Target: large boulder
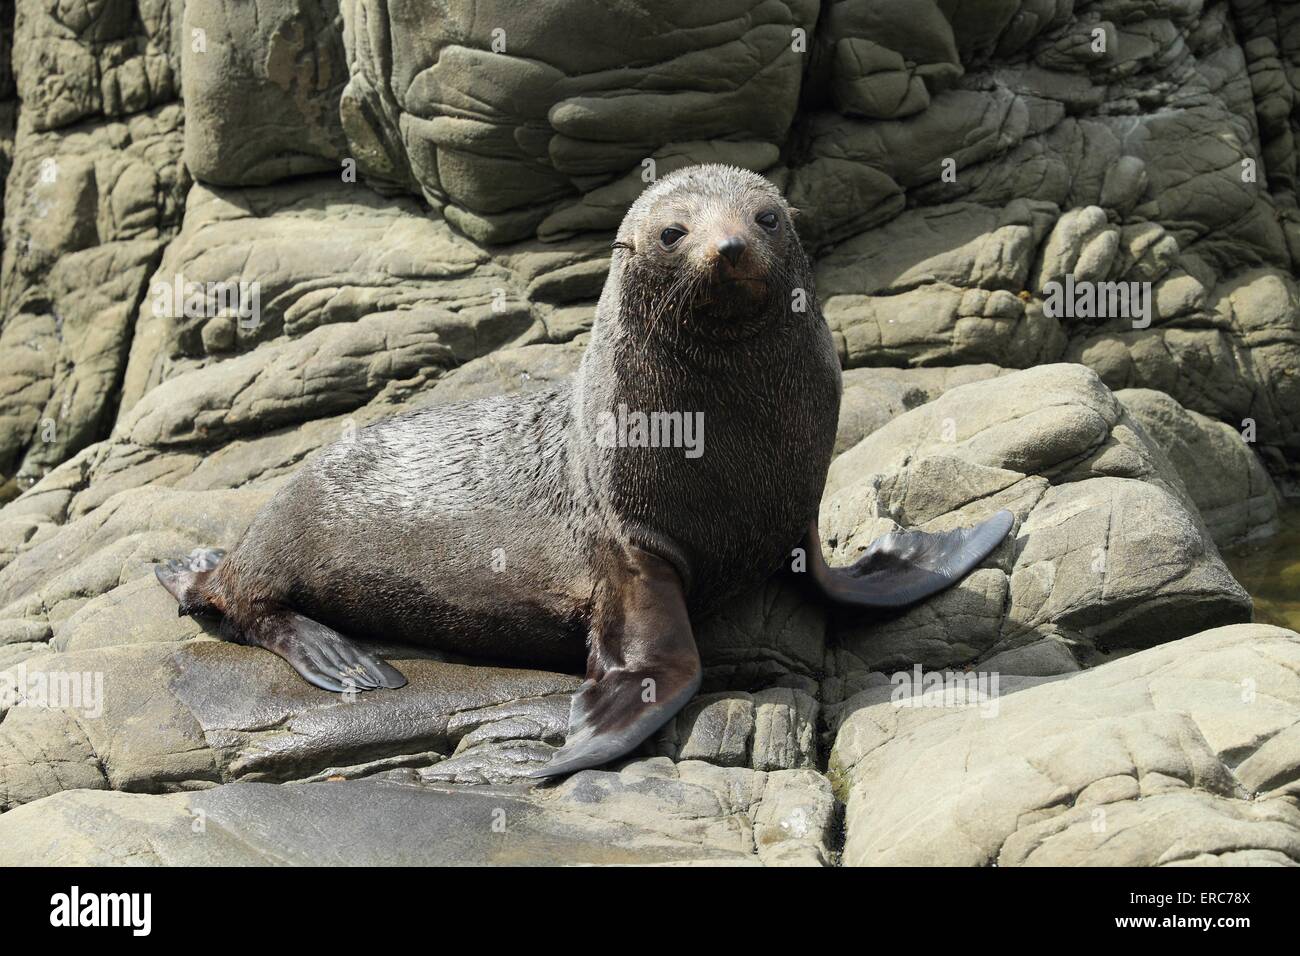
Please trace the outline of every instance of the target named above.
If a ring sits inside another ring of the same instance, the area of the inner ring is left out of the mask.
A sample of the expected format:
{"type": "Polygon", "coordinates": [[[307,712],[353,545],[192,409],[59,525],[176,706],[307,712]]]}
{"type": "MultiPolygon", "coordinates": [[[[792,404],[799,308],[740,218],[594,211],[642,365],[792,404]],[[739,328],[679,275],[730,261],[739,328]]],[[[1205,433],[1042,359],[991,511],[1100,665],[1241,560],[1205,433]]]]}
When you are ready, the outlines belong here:
{"type": "Polygon", "coordinates": [[[1167,457],[1092,371],[1079,365],[1051,365],[965,384],[892,420],[833,461],[821,510],[820,533],[832,564],[849,564],[874,538],[902,526],[938,531],[975,522],[1005,507],[1016,516],[1015,530],[985,564],[943,594],[885,620],[840,615],[832,625],[838,667],[829,698],[849,694],[882,670],[921,664],[927,667],[986,666],[1017,674],[1061,673],[1097,663],[1111,654],[1173,640],[1213,625],[1250,621],[1251,601],[1225,567],[1193,501],[1167,457]]]}
{"type": "Polygon", "coordinates": [[[1220,549],[1270,537],[1278,532],[1279,495],[1262,463],[1251,449],[1251,440],[1229,425],[1184,408],[1168,394],[1148,389],[1125,389],[1116,393],[1116,398],[1169,458],[1220,549]]]}
{"type": "Polygon", "coordinates": [[[959,673],[946,686],[887,679],[855,696],[842,710],[831,758],[831,776],[847,804],[845,865],[1293,865],[1300,857],[1300,813],[1294,804],[1300,774],[1300,634],[1260,624],[1216,628],[1062,679],[997,686],[959,673]]]}
{"type": "Polygon", "coordinates": [[[819,13],[816,0],[727,0],[707,6],[675,0],[640,15],[594,0],[568,0],[522,18],[511,3],[450,2],[436,18],[380,0],[346,0],[342,5],[349,77],[338,106],[352,153],[364,174],[424,196],[471,238],[494,243],[613,227],[642,184],[643,161],[652,161],[658,175],[680,165],[718,159],[761,171],[776,165],[798,104],[806,43],[819,13]]]}
{"type": "Polygon", "coordinates": [[[1011,371],[991,364],[979,364],[953,367],[926,367],[899,369],[880,367],[849,369],[843,374],[843,388],[835,449],[837,455],[851,448],[868,435],[903,413],[935,399],[952,387],[1005,374],[1011,371]]]}
{"type": "Polygon", "coordinates": [[[255,185],[331,169],[342,175],[347,146],[337,108],[347,76],[338,0],[232,2],[228,0],[189,0],[185,3],[181,47],[183,90],[186,103],[185,156],[187,166],[200,181],[222,185],[255,185]]]}

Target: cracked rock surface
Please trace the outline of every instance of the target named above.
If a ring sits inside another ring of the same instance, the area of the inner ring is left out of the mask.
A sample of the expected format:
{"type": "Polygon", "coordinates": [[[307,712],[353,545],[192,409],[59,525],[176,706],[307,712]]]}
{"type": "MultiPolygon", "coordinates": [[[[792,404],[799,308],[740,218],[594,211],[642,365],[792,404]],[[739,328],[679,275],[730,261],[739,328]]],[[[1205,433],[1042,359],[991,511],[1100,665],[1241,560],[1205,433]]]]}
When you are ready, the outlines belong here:
{"type": "MultiPolygon", "coordinates": [[[[44,707],[36,691],[7,709],[0,730],[0,836],[24,835],[14,846],[49,846],[49,860],[175,862],[477,861],[694,862],[829,863],[840,853],[840,797],[848,808],[848,862],[859,862],[856,833],[876,816],[855,811],[854,787],[895,787],[893,772],[849,754],[847,731],[900,713],[888,699],[894,675],[918,664],[929,671],[995,670],[1014,692],[1047,680],[1053,693],[1090,699],[1086,677],[1131,673],[1145,655],[1198,645],[1201,625],[1249,621],[1250,601],[1223,566],[1211,537],[1176,469],[1096,375],[1082,366],[1058,365],[1007,374],[992,369],[950,388],[923,374],[912,388],[938,397],[904,412],[838,457],[822,508],[830,561],[850,560],[856,546],[898,523],[935,529],[968,522],[1004,506],[1016,513],[1017,530],[980,570],[934,600],[895,617],[843,617],[776,580],[696,625],[706,673],[703,692],[628,762],[536,790],[521,782],[520,772],[546,758],[564,737],[575,675],[484,667],[397,645],[383,649],[411,680],[405,688],[350,698],[309,687],[273,654],[216,640],[192,619],[176,619],[170,598],[153,580],[151,560],[201,544],[230,544],[279,479],[273,477],[228,490],[147,486],[125,490],[79,516],[47,521],[44,539],[17,554],[0,573],[4,674],[11,686],[50,687],[66,675],[98,675],[103,705],[44,707]],[[306,845],[299,833],[339,830],[376,803],[431,818],[414,829],[428,841],[400,847],[379,834],[339,847],[306,845]],[[1163,543],[1158,564],[1116,530],[1140,518],[1163,543]],[[59,575],[41,574],[55,554],[63,556],[59,575]],[[498,840],[493,820],[519,839],[498,840]]],[[[554,370],[557,346],[541,345],[472,361],[420,400],[437,400],[521,380],[520,368],[554,370]]],[[[1241,624],[1209,634],[1269,635],[1281,654],[1300,645],[1290,632],[1241,624]]],[[[1260,681],[1254,657],[1221,672],[1260,681]]],[[[1016,715],[1018,695],[995,700],[1016,715]]],[[[1261,736],[1238,744],[1254,753],[1261,736]]]]}
{"type": "Polygon", "coordinates": [[[831,757],[832,774],[845,792],[847,831],[844,860],[847,865],[1294,865],[1300,861],[1300,812],[1295,804],[1300,771],[1300,639],[1291,631],[1263,625],[1235,625],[1206,631],[1063,679],[1024,683],[991,702],[972,692],[955,707],[939,706],[922,693],[907,698],[888,686],[863,691],[845,710],[831,757]]]}
{"type": "MultiPolygon", "coordinates": [[[[984,12],[927,0],[735,0],[611,8],[596,0],[566,0],[525,21],[503,2],[451,2],[429,16],[388,1],[118,0],[55,5],[21,0],[0,6],[0,170],[6,173],[0,343],[0,473],[23,489],[112,431],[149,387],[274,342],[381,312],[418,323],[434,303],[492,326],[530,325],[534,341],[569,341],[589,326],[612,230],[648,178],[694,162],[723,161],[765,173],[802,209],[800,227],[845,367],[940,367],[989,363],[1012,369],[1065,360],[1092,366],[1110,387],[1155,389],[1240,431],[1250,421],[1275,473],[1290,472],[1300,448],[1300,352],[1294,112],[1300,24],[1287,3],[1245,0],[1080,3],[1004,2],[984,12]],[[1063,279],[1150,284],[1150,308],[1144,319],[1049,316],[1045,285],[1063,279]],[[264,316],[251,327],[215,306],[197,319],[158,308],[150,288],[183,277],[194,282],[261,283],[264,316]]],[[[424,352],[349,389],[352,404],[421,371],[424,352]]],[[[248,427],[263,433],[285,422],[273,413],[248,427]]],[[[252,363],[266,368],[279,356],[272,348],[252,363]]],[[[318,402],[297,421],[334,411],[318,402]]]]}
{"type": "Polygon", "coordinates": [[[1299,863],[1296,634],[1258,624],[1218,551],[1271,536],[1300,458],[1300,219],[1296,203],[1300,13],[1275,0],[942,3],[937,0],[729,0],[632,4],[560,0],[519,16],[517,3],[453,0],[428,9],[391,0],[0,0],[0,686],[25,689],[0,699],[0,863],[962,863],[1299,863]],[[701,161],[759,170],[790,197],[844,370],[844,396],[819,530],[833,565],[899,525],[942,531],[1007,507],[1017,519],[1009,539],[960,585],[905,613],[860,617],[820,607],[776,580],[695,625],[706,671],[701,694],[626,763],[537,788],[519,778],[563,740],[575,675],[493,668],[401,646],[383,648],[412,680],[401,690],[348,700],[304,685],[278,657],[226,643],[174,610],[151,565],[199,546],[229,547],[280,483],[321,447],[402,409],[539,387],[576,369],[608,266],[611,233],[649,178],[701,161]],[[1049,282],[1149,282],[1147,321],[1056,314],[1045,305],[1049,282]],[[924,674],[998,675],[995,699],[943,696],[944,706],[897,706],[917,666],[924,674]],[[83,693],[69,707],[49,701],[50,687],[83,693]]]}

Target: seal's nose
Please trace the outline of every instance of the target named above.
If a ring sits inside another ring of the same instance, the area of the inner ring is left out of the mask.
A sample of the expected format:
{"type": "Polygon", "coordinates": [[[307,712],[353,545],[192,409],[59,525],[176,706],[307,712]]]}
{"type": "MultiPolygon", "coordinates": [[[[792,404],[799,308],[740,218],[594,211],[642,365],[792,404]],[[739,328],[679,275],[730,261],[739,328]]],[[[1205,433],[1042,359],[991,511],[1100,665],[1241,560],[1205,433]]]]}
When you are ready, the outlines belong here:
{"type": "Polygon", "coordinates": [[[745,240],[740,236],[734,235],[721,240],[716,247],[718,253],[726,258],[733,267],[737,265],[747,246],[745,240]]]}

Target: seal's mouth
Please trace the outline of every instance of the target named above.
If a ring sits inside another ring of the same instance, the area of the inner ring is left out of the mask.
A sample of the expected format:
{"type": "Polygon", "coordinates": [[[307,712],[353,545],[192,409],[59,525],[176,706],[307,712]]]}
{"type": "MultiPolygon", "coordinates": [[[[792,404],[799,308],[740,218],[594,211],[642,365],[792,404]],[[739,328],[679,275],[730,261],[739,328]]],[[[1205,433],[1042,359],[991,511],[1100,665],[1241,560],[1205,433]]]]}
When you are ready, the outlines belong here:
{"type": "Polygon", "coordinates": [[[703,287],[691,310],[690,327],[705,338],[720,341],[737,341],[754,335],[768,324],[773,310],[771,285],[767,276],[757,275],[742,276],[735,275],[728,277],[714,276],[712,281],[703,287]]]}
{"type": "Polygon", "coordinates": [[[746,253],[736,263],[723,256],[713,257],[709,265],[704,268],[707,273],[708,284],[714,286],[735,286],[742,283],[766,284],[767,271],[760,262],[756,260],[752,253],[746,253]]]}
{"type": "Polygon", "coordinates": [[[625,282],[625,288],[636,292],[626,305],[630,314],[640,314],[648,333],[657,329],[670,336],[686,336],[719,343],[732,343],[754,336],[770,323],[779,307],[780,276],[771,272],[763,262],[748,259],[737,263],[679,263],[677,270],[655,269],[642,271],[633,263],[629,267],[637,270],[636,279],[625,282]]]}
{"type": "Polygon", "coordinates": [[[712,313],[719,318],[744,312],[751,312],[765,303],[769,295],[769,284],[766,278],[761,276],[734,276],[726,278],[716,278],[705,286],[695,303],[696,309],[708,314],[712,313]]]}
{"type": "Polygon", "coordinates": [[[768,288],[768,273],[762,262],[756,260],[752,253],[747,253],[735,263],[722,256],[714,257],[709,265],[704,270],[706,295],[715,300],[722,296],[730,297],[739,296],[750,298],[765,295],[768,288]]]}

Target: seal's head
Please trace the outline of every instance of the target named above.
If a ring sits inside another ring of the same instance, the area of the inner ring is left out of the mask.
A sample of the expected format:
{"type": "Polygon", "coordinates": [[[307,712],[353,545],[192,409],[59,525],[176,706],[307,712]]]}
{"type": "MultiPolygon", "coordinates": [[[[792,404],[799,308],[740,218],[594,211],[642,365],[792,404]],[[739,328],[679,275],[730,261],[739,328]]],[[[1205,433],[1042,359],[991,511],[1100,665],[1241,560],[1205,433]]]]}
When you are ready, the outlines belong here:
{"type": "Polygon", "coordinates": [[[620,314],[645,324],[647,334],[687,335],[725,342],[746,338],[787,313],[792,289],[807,285],[807,263],[792,223],[794,212],[771,182],[752,172],[725,165],[701,165],[678,170],[647,189],[630,208],[619,229],[612,268],[619,273],[623,300],[620,314]]]}

